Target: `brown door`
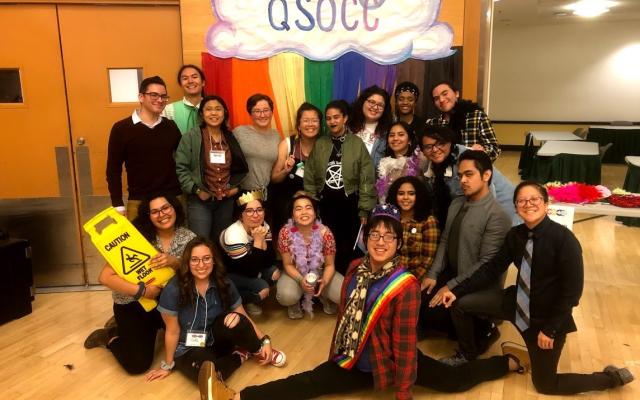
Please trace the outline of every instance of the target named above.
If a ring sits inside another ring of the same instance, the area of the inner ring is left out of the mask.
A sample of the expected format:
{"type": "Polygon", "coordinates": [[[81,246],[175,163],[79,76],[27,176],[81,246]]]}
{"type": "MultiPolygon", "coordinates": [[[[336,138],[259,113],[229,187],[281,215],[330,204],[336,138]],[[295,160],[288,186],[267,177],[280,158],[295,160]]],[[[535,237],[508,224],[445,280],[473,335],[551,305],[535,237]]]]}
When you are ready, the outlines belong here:
{"type": "Polygon", "coordinates": [[[4,94],[9,89],[7,85],[17,84],[22,98],[4,99],[0,107],[2,142],[0,148],[0,229],[6,230],[14,237],[25,238],[31,241],[36,286],[80,285],[84,283],[83,269],[78,222],[76,217],[74,184],[63,70],[55,5],[32,5],[0,5],[0,25],[3,33],[0,42],[0,71],[6,79],[9,71],[17,71],[18,82],[2,81],[4,94]]]}
{"type": "Polygon", "coordinates": [[[2,122],[3,144],[0,148],[0,228],[9,231],[12,236],[28,238],[32,242],[35,281],[37,287],[91,284],[97,283],[97,277],[103,261],[81,228],[82,223],[110,204],[105,179],[107,141],[112,123],[131,114],[137,102],[121,103],[112,101],[109,69],[139,69],[142,76],[158,75],[164,78],[173,101],[180,92],[174,76],[181,63],[181,54],[179,8],[175,6],[67,5],[0,5],[0,24],[3,28],[3,37],[0,41],[0,84],[5,84],[3,71],[19,71],[23,101],[14,103],[0,102],[0,118],[2,122]]]}
{"type": "MultiPolygon", "coordinates": [[[[144,76],[160,75],[166,82],[173,101],[178,97],[180,92],[175,76],[182,60],[179,8],[170,6],[147,7],[143,6],[106,6],[59,5],[60,33],[63,49],[71,127],[80,200],[81,219],[85,221],[110,204],[105,176],[108,136],[113,123],[130,115],[138,103],[116,103],[111,101],[109,69],[141,69],[144,76]]],[[[83,237],[89,283],[97,283],[97,276],[104,262],[85,233],[83,237]]]]}

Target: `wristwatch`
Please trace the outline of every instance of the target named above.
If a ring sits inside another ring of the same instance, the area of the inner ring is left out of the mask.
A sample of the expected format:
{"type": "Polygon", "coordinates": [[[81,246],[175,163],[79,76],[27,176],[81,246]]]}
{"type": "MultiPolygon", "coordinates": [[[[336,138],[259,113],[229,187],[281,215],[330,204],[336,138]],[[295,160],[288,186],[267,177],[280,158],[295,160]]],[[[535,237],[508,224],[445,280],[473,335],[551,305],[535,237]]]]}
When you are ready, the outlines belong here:
{"type": "Polygon", "coordinates": [[[170,364],[166,363],[166,361],[162,360],[160,364],[160,368],[163,370],[168,371],[172,371],[175,366],[175,360],[170,364]]]}
{"type": "Polygon", "coordinates": [[[269,336],[268,335],[264,335],[261,340],[262,344],[262,346],[266,345],[271,344],[271,340],[269,336]]]}

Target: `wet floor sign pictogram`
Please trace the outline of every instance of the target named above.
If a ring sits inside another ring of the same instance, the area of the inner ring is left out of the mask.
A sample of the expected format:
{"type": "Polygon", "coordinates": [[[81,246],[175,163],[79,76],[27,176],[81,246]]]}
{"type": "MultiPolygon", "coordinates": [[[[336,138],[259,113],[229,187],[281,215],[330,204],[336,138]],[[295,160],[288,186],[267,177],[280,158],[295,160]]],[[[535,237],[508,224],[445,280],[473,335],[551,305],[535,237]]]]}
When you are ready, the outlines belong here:
{"type": "Polygon", "coordinates": [[[121,258],[123,273],[127,275],[134,271],[149,259],[150,257],[149,255],[122,245],[121,249],[121,258]]]}
{"type": "MultiPolygon", "coordinates": [[[[148,283],[153,280],[153,285],[163,287],[175,273],[172,267],[151,268],[148,263],[158,252],[132,224],[112,207],[101,212],[82,226],[90,236],[92,242],[117,274],[123,279],[134,284],[141,282],[148,283]]],[[[138,302],[148,311],[154,309],[157,304],[156,300],[147,299],[143,297],[138,302]]]]}

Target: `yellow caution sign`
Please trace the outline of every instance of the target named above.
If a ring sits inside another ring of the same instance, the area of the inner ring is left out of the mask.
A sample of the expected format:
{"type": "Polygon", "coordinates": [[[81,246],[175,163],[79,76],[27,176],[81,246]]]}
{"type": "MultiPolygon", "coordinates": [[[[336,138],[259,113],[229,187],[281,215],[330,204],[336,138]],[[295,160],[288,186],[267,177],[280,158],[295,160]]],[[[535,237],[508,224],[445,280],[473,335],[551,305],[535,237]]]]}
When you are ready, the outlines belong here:
{"type": "MultiPolygon", "coordinates": [[[[90,236],[93,243],[119,276],[132,283],[148,282],[154,278],[153,285],[164,286],[175,273],[171,267],[156,269],[149,268],[148,262],[158,252],[130,222],[114,208],[110,207],[101,212],[84,224],[83,228],[90,236]]],[[[154,300],[142,298],[139,301],[146,311],[152,310],[158,303],[154,300]]]]}

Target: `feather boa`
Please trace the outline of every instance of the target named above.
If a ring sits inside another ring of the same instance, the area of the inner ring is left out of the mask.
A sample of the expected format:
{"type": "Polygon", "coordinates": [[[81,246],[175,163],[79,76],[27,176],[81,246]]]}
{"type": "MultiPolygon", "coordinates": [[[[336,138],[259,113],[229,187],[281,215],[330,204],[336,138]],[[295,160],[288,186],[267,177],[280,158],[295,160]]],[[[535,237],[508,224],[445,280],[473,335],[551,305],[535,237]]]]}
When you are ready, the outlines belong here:
{"type": "Polygon", "coordinates": [[[549,196],[553,198],[553,201],[579,204],[592,203],[610,196],[611,192],[605,187],[601,185],[597,186],[574,182],[563,184],[559,182],[550,182],[545,185],[547,188],[549,196]]]}
{"type": "MultiPolygon", "coordinates": [[[[314,272],[319,277],[321,277],[321,271],[324,261],[322,227],[321,223],[317,220],[313,223],[310,244],[307,245],[301,232],[290,219],[286,227],[291,234],[291,244],[290,249],[296,267],[303,277],[310,272],[314,272]]],[[[302,307],[309,315],[313,315],[313,295],[305,292],[303,296],[302,307]]]]}
{"type": "Polygon", "coordinates": [[[414,153],[411,157],[407,157],[403,156],[396,158],[389,156],[381,159],[378,167],[379,177],[375,184],[376,191],[381,204],[385,202],[388,189],[395,180],[402,176],[418,176],[421,169],[420,160],[421,153],[419,151],[414,153]]]}

